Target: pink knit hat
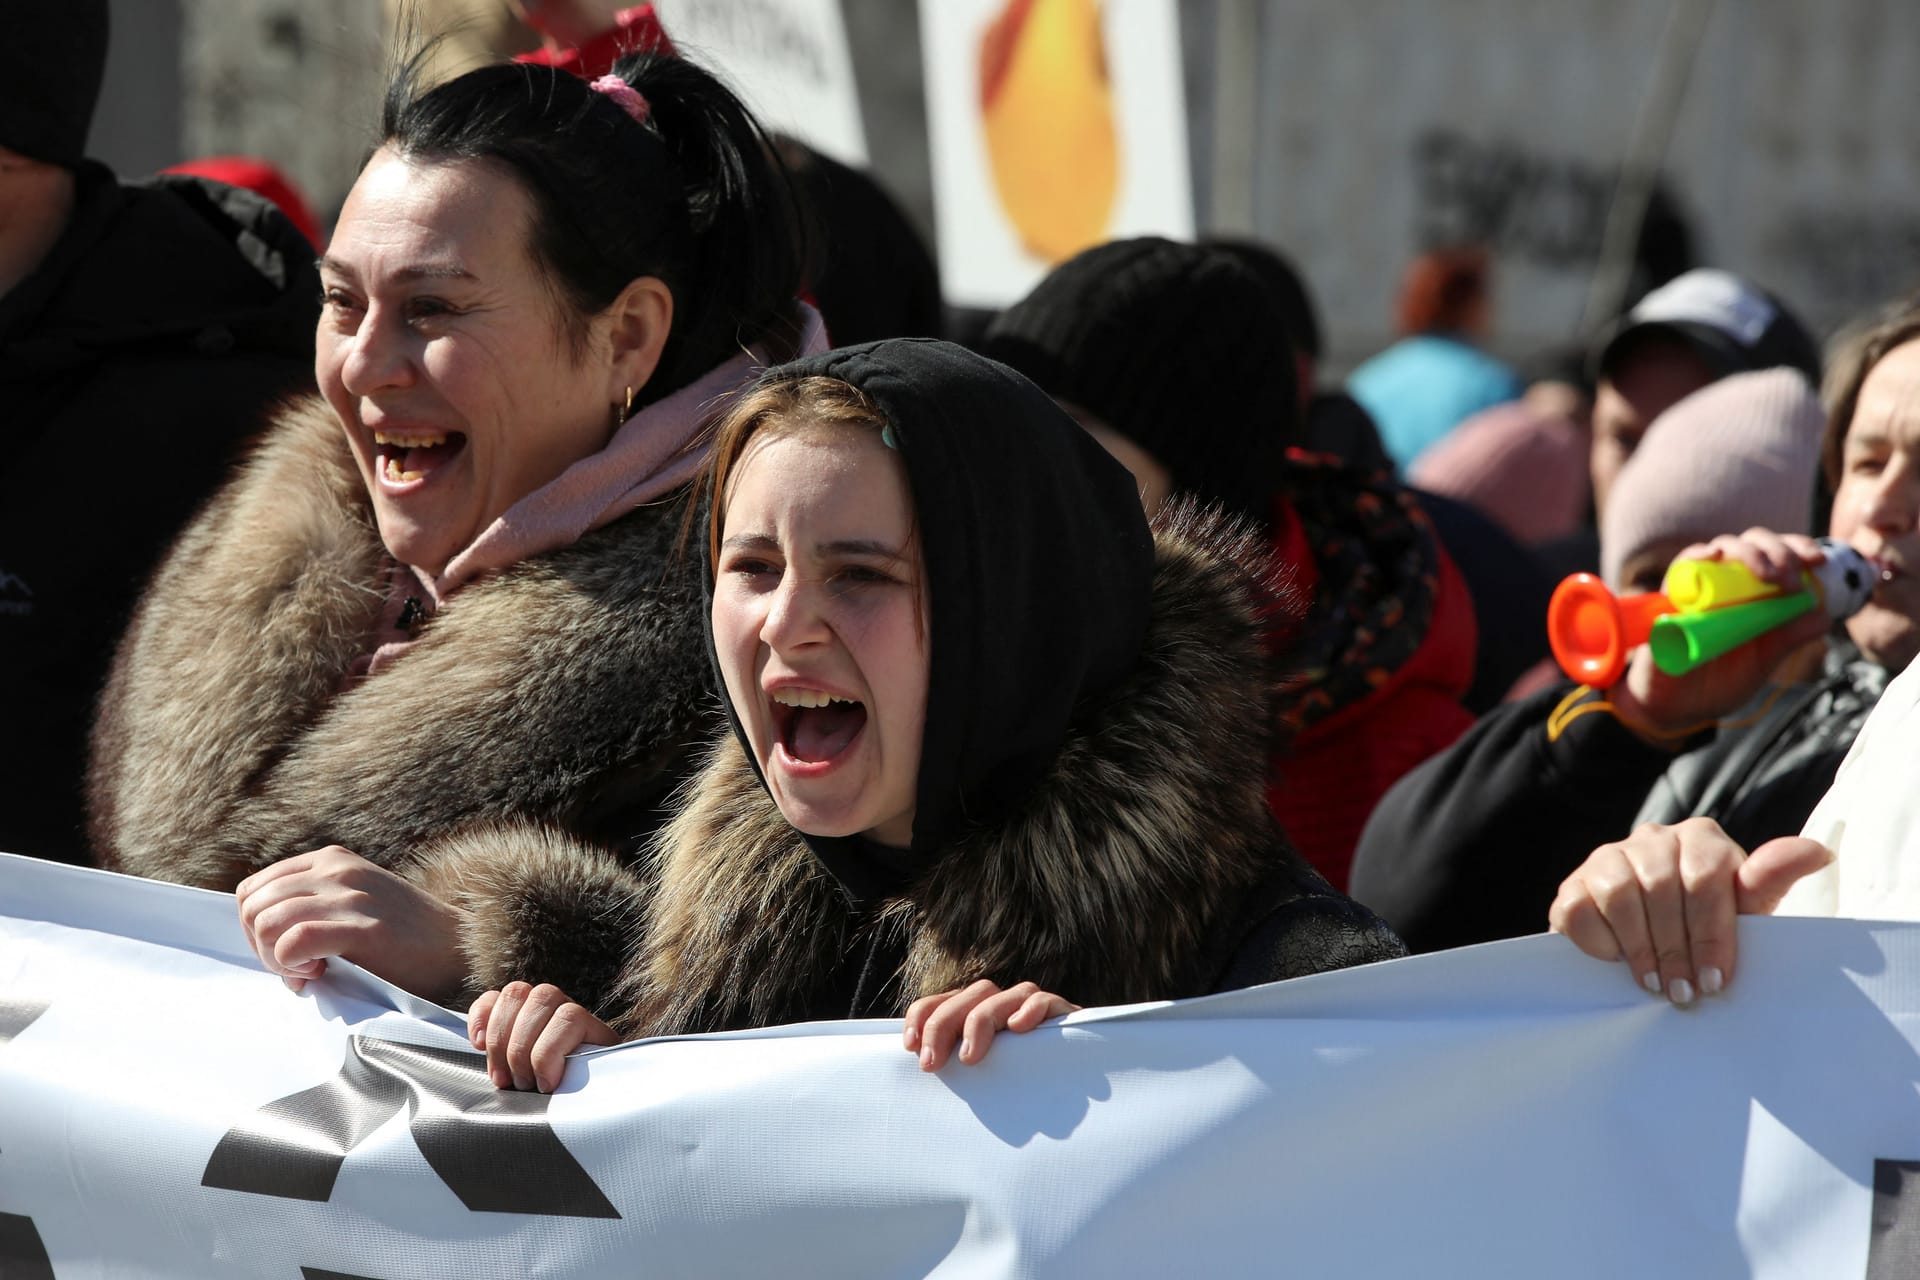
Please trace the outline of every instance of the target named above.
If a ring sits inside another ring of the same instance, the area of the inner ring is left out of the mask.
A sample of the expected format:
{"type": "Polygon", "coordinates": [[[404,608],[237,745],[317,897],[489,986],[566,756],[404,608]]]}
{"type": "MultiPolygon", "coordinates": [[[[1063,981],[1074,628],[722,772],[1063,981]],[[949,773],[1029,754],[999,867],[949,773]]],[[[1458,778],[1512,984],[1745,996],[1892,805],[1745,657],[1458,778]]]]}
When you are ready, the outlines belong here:
{"type": "Polygon", "coordinates": [[[1757,526],[1785,532],[1807,532],[1811,518],[1813,485],[1826,420],[1820,402],[1802,373],[1782,367],[1730,376],[1693,393],[1657,417],[1615,481],[1600,524],[1603,578],[1618,590],[1622,569],[1641,551],[1665,542],[1686,544],[1757,526]]]}
{"type": "Polygon", "coordinates": [[[1544,411],[1524,399],[1493,407],[1474,414],[1417,457],[1408,472],[1408,483],[1413,487],[1460,500],[1486,515],[1524,545],[1535,545],[1574,533],[1584,516],[1589,492],[1589,447],[1586,432],[1568,415],[1544,411]]]}

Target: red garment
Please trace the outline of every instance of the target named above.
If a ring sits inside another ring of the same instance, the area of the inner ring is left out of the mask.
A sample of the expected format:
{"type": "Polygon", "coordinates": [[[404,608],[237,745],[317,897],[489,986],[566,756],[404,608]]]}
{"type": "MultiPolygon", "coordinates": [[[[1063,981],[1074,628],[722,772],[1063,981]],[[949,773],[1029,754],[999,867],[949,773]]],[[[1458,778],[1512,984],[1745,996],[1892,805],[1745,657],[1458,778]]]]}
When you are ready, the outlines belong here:
{"type": "MultiPolygon", "coordinates": [[[[1335,887],[1345,891],[1355,848],[1366,820],[1391,785],[1420,762],[1452,744],[1474,721],[1459,700],[1473,681],[1478,626],[1464,578],[1436,540],[1438,589],[1424,639],[1409,660],[1381,677],[1373,692],[1298,730],[1283,725],[1284,742],[1273,758],[1268,791],[1268,804],[1295,846],[1335,887]]],[[[1310,596],[1324,587],[1305,529],[1289,501],[1277,502],[1273,548],[1303,594],[1310,596]]]]}
{"type": "Polygon", "coordinates": [[[215,156],[190,160],[162,169],[162,173],[196,176],[250,190],[264,197],[278,207],[316,249],[322,248],[322,230],[307,201],[291,180],[272,163],[255,157],[241,156],[215,156]]]}
{"type": "Polygon", "coordinates": [[[515,61],[565,70],[586,79],[594,79],[611,72],[615,61],[631,52],[656,52],[673,56],[677,51],[660,22],[652,4],[642,4],[620,11],[615,17],[615,25],[578,48],[551,51],[540,49],[516,56],[515,61]]]}

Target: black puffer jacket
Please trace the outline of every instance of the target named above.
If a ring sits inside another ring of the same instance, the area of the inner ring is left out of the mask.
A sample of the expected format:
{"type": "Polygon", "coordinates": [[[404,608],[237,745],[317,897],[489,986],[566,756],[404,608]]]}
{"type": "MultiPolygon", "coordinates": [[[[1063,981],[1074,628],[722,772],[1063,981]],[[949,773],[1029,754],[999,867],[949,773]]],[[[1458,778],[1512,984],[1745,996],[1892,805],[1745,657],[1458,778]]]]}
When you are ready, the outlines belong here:
{"type": "Polygon", "coordinates": [[[1837,633],[1819,676],[1810,682],[1762,692],[1707,741],[1676,757],[1642,742],[1604,713],[1573,719],[1556,741],[1548,742],[1545,722],[1572,686],[1561,685],[1491,712],[1451,748],[1404,777],[1383,799],[1361,837],[1350,892],[1384,917],[1417,952],[1541,932],[1559,884],[1596,846],[1625,837],[1640,822],[1673,823],[1692,816],[1711,817],[1745,847],[1799,832],[1891,677],[1837,633]]]}
{"type": "Polygon", "coordinates": [[[88,163],[79,171],[75,206],[69,228],[37,271],[0,299],[0,850],[82,861],[81,796],[87,726],[117,638],[149,572],[189,515],[221,480],[240,443],[258,428],[266,408],[283,395],[310,385],[319,288],[310,246],[274,207],[251,193],[185,177],[122,186],[105,167],[88,163]]]}

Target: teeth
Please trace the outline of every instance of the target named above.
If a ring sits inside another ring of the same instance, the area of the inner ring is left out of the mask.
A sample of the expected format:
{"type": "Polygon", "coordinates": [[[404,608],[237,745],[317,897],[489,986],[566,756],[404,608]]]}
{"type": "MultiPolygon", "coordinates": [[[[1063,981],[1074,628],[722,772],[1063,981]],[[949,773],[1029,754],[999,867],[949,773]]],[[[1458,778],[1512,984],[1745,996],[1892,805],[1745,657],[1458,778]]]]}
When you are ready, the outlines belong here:
{"type": "Polygon", "coordinates": [[[773,701],[782,705],[804,708],[822,708],[834,703],[853,706],[854,700],[835,697],[824,692],[794,688],[784,688],[774,692],[770,695],[773,701]]]}
{"type": "Polygon", "coordinates": [[[399,483],[406,483],[419,480],[425,473],[418,470],[401,470],[397,459],[388,456],[385,467],[385,475],[388,480],[399,483]]]}
{"type": "Polygon", "coordinates": [[[443,445],[447,439],[446,434],[416,433],[389,433],[376,430],[373,434],[375,442],[382,445],[393,445],[405,448],[428,448],[443,445]]]}

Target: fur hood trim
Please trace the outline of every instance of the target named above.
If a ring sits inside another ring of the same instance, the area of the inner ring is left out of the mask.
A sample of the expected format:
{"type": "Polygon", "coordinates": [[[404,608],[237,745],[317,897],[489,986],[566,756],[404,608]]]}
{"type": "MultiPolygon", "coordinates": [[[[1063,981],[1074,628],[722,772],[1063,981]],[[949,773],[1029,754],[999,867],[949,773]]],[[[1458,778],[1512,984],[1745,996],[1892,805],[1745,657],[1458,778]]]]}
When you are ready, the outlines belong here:
{"type": "Polygon", "coordinates": [[[1142,655],[1122,684],[1084,703],[1050,770],[1026,803],[994,827],[969,831],[939,856],[910,891],[873,912],[858,914],[775,806],[731,734],[718,745],[659,844],[647,944],[626,982],[624,1032],[653,1035],[781,1022],[822,1014],[817,1002],[873,929],[905,940],[900,1003],[986,977],[1005,984],[1028,979],[1081,1003],[1107,1004],[1199,994],[1212,988],[1246,924],[1245,911],[1280,863],[1298,883],[1302,870],[1269,816],[1264,797],[1275,682],[1262,636],[1275,602],[1271,565],[1258,536],[1182,505],[1157,524],[1151,622],[1142,655]]]}

